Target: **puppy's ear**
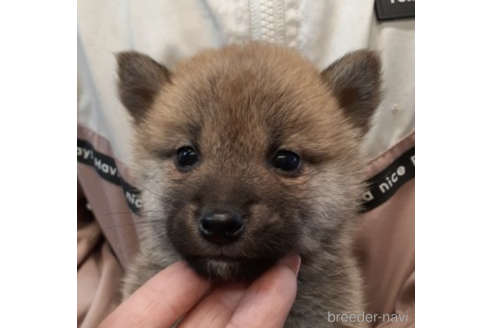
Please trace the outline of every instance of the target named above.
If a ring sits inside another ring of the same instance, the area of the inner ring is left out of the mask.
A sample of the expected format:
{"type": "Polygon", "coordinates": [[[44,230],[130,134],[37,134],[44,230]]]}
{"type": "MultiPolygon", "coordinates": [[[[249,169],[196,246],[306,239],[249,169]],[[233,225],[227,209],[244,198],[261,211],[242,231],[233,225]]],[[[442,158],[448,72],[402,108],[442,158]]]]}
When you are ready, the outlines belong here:
{"type": "Polygon", "coordinates": [[[146,111],[148,110],[162,86],[170,81],[170,73],[168,69],[151,58],[138,52],[129,51],[127,52],[121,52],[116,55],[118,67],[118,87],[120,100],[132,116],[137,124],[142,120],[146,111]]]}
{"type": "Polygon", "coordinates": [[[321,72],[321,77],[331,90],[338,101],[341,108],[354,125],[361,129],[361,132],[365,134],[369,129],[372,116],[379,105],[381,96],[381,63],[378,53],[368,50],[359,50],[346,55],[321,72]]]}

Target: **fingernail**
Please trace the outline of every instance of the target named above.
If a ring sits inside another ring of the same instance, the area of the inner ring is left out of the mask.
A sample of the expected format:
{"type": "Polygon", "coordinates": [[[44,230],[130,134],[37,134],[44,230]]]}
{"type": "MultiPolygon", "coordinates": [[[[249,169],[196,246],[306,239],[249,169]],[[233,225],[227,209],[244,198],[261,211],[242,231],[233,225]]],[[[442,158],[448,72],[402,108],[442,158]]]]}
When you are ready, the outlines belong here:
{"type": "Polygon", "coordinates": [[[287,267],[297,276],[300,269],[301,263],[301,259],[299,255],[295,254],[291,254],[279,260],[279,264],[283,265],[287,267]]]}

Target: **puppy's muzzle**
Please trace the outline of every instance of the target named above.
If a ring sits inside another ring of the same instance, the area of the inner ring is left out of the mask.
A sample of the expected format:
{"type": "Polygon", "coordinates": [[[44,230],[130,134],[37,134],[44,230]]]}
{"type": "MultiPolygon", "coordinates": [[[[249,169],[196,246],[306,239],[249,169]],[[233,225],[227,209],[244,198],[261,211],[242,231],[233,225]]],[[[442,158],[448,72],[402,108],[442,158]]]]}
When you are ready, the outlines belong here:
{"type": "Polygon", "coordinates": [[[207,241],[222,246],[236,241],[244,231],[244,216],[232,211],[216,210],[207,212],[200,217],[198,221],[198,227],[201,234],[207,241]]]}

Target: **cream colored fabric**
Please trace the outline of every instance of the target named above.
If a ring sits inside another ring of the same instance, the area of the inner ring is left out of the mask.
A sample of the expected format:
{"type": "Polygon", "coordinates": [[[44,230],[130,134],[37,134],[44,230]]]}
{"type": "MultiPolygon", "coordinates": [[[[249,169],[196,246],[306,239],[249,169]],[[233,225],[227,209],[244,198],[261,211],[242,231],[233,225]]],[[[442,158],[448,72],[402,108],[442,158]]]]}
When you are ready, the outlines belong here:
{"type": "Polygon", "coordinates": [[[367,47],[379,50],[383,59],[385,88],[385,97],[374,121],[374,128],[367,137],[366,146],[367,153],[372,157],[383,152],[414,130],[414,82],[415,20],[401,20],[378,23],[375,17],[373,0],[344,1],[326,0],[243,0],[227,1],[217,0],[155,1],[79,0],[78,5],[78,72],[79,76],[78,101],[78,122],[107,139],[112,145],[116,158],[126,164],[130,162],[131,157],[128,145],[132,139],[132,131],[129,117],[116,97],[115,84],[115,52],[132,49],[147,54],[171,68],[181,59],[192,55],[201,49],[256,40],[274,43],[295,48],[312,61],[320,70],[350,51],[367,47]]]}

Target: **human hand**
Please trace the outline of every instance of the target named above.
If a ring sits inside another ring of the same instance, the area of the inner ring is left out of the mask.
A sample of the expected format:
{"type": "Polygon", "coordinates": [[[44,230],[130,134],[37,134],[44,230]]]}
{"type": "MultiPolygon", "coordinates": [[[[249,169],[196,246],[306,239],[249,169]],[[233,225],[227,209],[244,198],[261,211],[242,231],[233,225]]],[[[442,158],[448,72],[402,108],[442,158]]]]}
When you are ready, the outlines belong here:
{"type": "Polygon", "coordinates": [[[266,272],[249,286],[234,284],[215,287],[209,284],[208,281],[196,275],[194,271],[182,262],[175,263],[156,275],[134,293],[103,321],[99,328],[170,327],[182,317],[179,328],[199,328],[203,327],[212,328],[278,328],[282,327],[293,304],[297,290],[297,281],[296,277],[300,264],[300,258],[296,255],[291,255],[266,272]]]}

